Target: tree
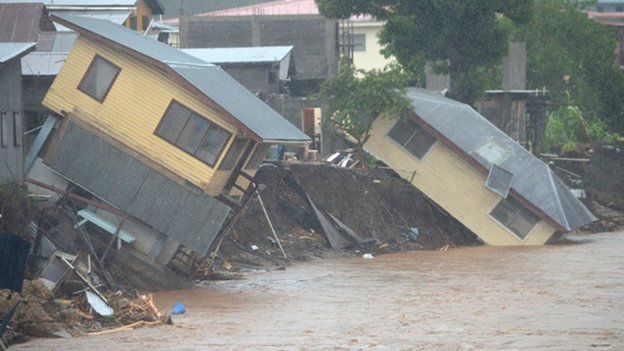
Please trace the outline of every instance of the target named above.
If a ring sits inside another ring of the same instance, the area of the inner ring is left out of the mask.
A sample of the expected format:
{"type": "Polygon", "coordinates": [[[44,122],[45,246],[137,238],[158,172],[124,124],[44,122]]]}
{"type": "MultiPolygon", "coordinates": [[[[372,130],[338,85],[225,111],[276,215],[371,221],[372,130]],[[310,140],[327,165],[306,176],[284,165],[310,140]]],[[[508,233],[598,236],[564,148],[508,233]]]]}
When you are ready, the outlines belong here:
{"type": "Polygon", "coordinates": [[[531,16],[533,0],[341,0],[317,0],[321,13],[331,18],[347,18],[355,14],[370,14],[380,20],[386,21],[380,36],[380,42],[386,46],[386,53],[394,56],[405,67],[412,70],[422,68],[425,62],[432,62],[437,73],[450,73],[452,84],[449,95],[461,101],[471,104],[484,92],[486,83],[483,72],[499,62],[507,54],[509,37],[512,27],[508,23],[525,23],[531,16]]]}
{"type": "Polygon", "coordinates": [[[328,102],[328,108],[324,116],[323,123],[329,123],[339,130],[354,138],[356,142],[355,149],[363,167],[369,167],[363,149],[364,144],[368,141],[374,120],[382,114],[386,118],[402,118],[411,106],[405,95],[408,76],[397,67],[392,67],[382,70],[375,70],[367,71],[357,70],[351,65],[343,65],[339,73],[325,82],[321,88],[319,95],[328,102]]]}
{"type": "Polygon", "coordinates": [[[624,72],[617,65],[615,58],[615,32],[611,28],[592,21],[582,10],[583,3],[578,3],[566,0],[540,0],[535,2],[535,10],[532,19],[516,33],[516,38],[527,42],[527,82],[530,87],[544,87],[549,90],[553,111],[566,106],[572,99],[589,122],[602,121],[614,132],[624,133],[624,72]]]}

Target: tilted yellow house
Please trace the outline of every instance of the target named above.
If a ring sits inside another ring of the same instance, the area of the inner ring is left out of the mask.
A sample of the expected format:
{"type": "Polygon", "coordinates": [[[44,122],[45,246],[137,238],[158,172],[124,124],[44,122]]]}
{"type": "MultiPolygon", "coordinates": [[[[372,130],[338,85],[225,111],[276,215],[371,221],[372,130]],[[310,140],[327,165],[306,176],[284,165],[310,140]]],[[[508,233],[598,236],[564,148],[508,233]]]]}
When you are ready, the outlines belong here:
{"type": "Polygon", "coordinates": [[[485,243],[491,245],[542,245],[560,234],[569,232],[596,220],[586,208],[567,188],[548,166],[529,152],[469,106],[422,89],[413,88],[407,92],[413,108],[408,119],[400,121],[384,117],[377,118],[373,125],[371,137],[365,145],[365,150],[385,163],[478,236],[485,243]]]}
{"type": "Polygon", "coordinates": [[[63,118],[47,148],[44,162],[69,180],[167,236],[204,255],[228,215],[230,202],[228,195],[235,191],[243,193],[272,144],[305,144],[309,138],[232,78],[220,68],[108,21],[68,15],[53,15],[54,20],[80,34],[67,60],[45,97],[43,104],[63,118]],[[214,199],[221,196],[223,203],[214,199]]]}
{"type": "MultiPolygon", "coordinates": [[[[159,0],[0,0],[0,3],[43,3],[48,13],[52,15],[68,15],[81,16],[106,20],[136,31],[145,32],[149,27],[155,15],[164,15],[164,9],[159,0]]],[[[66,31],[68,28],[59,23],[54,23],[55,26],[58,31],[66,31]]]]}

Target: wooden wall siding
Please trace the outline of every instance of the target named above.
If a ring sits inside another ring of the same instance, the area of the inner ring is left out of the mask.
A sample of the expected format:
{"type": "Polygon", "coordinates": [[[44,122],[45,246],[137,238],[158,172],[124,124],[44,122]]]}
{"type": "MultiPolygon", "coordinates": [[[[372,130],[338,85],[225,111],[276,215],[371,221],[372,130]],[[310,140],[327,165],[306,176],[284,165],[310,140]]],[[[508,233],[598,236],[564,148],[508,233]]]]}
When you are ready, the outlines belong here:
{"type": "MultiPolygon", "coordinates": [[[[136,9],[130,16],[136,16],[137,20],[137,29],[135,30],[142,32],[148,28],[144,28],[142,22],[142,16],[147,16],[151,19],[153,15],[152,10],[144,0],[138,2],[136,9]]],[[[125,28],[130,28],[130,20],[129,17],[124,23],[125,28]]]]}
{"type": "Polygon", "coordinates": [[[500,197],[484,187],[485,177],[471,167],[438,141],[420,162],[404,150],[386,135],[397,121],[386,118],[378,118],[373,125],[373,134],[365,146],[365,150],[384,162],[401,176],[409,181],[413,177],[412,184],[481,238],[484,243],[491,245],[543,245],[553,235],[556,229],[542,220],[536,226],[523,242],[504,227],[491,218],[489,214],[499,201],[500,197]]]}
{"type": "Polygon", "coordinates": [[[5,141],[5,147],[0,146],[0,185],[23,181],[24,173],[23,127],[22,92],[22,80],[20,59],[14,59],[9,62],[0,66],[0,113],[5,112],[0,121],[3,125],[3,129],[6,140],[5,141]],[[18,138],[18,146],[14,145],[13,114],[14,111],[18,112],[15,122],[16,131],[18,138]]]}
{"type": "MultiPolygon", "coordinates": [[[[51,87],[43,102],[44,106],[62,115],[67,111],[69,119],[76,119],[106,134],[115,140],[184,179],[205,190],[209,189],[214,170],[204,163],[155,135],[154,131],[170,103],[174,99],[236,135],[237,131],[235,127],[218,118],[216,113],[188,92],[170,80],[162,73],[134,59],[123,56],[107,48],[80,38],[51,87]],[[79,83],[96,53],[120,67],[121,71],[103,103],[99,102],[77,89],[79,83]]],[[[224,156],[224,151],[215,166],[215,170],[224,156]]],[[[226,144],[226,151],[233,139],[226,144]]]]}

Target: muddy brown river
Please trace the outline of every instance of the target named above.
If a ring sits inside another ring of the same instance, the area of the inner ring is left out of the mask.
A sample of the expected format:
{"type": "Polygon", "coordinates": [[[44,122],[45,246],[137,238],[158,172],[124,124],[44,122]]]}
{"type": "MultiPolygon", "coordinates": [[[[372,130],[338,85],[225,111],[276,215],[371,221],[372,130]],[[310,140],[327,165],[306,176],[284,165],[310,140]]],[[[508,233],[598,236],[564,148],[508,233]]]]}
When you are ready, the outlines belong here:
{"type": "Polygon", "coordinates": [[[514,350],[624,350],[624,232],[572,237],[578,243],[534,248],[497,248],[487,247],[456,249],[445,252],[416,252],[383,256],[371,260],[357,259],[320,261],[297,264],[285,270],[253,274],[243,281],[209,283],[205,288],[156,294],[157,304],[168,310],[176,299],[186,304],[187,313],[174,319],[176,325],[97,336],[60,340],[35,340],[27,344],[13,346],[10,350],[135,350],[514,350]]]}

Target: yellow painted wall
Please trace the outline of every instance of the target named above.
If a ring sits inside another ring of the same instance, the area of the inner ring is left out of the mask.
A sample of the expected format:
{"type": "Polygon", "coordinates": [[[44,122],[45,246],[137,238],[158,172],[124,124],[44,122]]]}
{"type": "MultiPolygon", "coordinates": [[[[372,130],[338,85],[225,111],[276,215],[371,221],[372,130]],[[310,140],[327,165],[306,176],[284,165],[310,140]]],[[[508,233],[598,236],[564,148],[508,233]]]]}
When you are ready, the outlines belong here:
{"type": "MultiPolygon", "coordinates": [[[[220,119],[216,113],[162,73],[132,58],[123,55],[95,43],[79,38],[65,64],[49,90],[43,102],[44,106],[60,114],[65,111],[70,114],[69,118],[78,120],[100,130],[115,140],[206,191],[212,195],[218,195],[221,190],[209,185],[214,172],[211,167],[155,135],[154,131],[170,103],[174,99],[236,135],[236,128],[220,119]],[[82,78],[96,53],[120,67],[121,71],[103,103],[99,102],[77,89],[82,78]]],[[[226,152],[224,151],[214,168],[218,167],[226,152]]],[[[232,137],[225,150],[231,146],[232,137]]]]}
{"type": "Polygon", "coordinates": [[[547,242],[556,229],[549,224],[541,220],[523,241],[519,239],[488,215],[497,204],[501,198],[484,186],[486,177],[481,174],[439,142],[435,143],[430,151],[419,161],[393,141],[387,134],[397,121],[386,118],[378,118],[373,125],[373,134],[365,146],[365,150],[373,155],[393,169],[402,177],[409,181],[416,170],[412,184],[455,218],[480,237],[483,242],[490,245],[541,245],[547,242]]]}
{"type": "Polygon", "coordinates": [[[379,43],[379,33],[383,27],[383,22],[365,22],[353,21],[353,34],[365,34],[366,38],[366,51],[362,52],[354,52],[353,55],[354,66],[358,69],[368,70],[375,69],[382,69],[394,60],[391,58],[386,58],[379,52],[383,48],[379,43]]]}
{"type": "MultiPolygon", "coordinates": [[[[153,14],[150,8],[144,0],[140,0],[137,5],[136,10],[129,16],[136,16],[137,20],[137,31],[145,31],[147,28],[147,26],[143,26],[142,20],[142,16],[147,16],[151,20],[153,14]]],[[[130,19],[128,18],[124,23],[124,27],[130,28],[130,19]]]]}

